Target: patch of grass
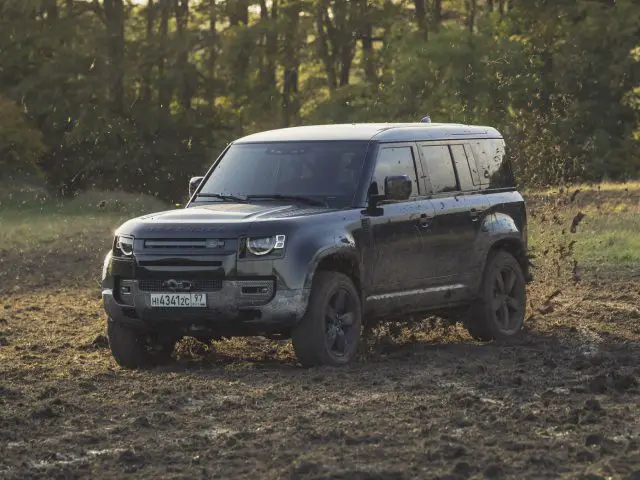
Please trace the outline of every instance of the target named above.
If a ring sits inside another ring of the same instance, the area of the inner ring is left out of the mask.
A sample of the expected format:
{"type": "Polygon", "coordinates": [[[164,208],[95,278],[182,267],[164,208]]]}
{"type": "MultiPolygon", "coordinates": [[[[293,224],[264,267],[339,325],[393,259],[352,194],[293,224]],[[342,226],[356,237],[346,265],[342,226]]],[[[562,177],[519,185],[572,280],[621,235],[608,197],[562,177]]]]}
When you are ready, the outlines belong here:
{"type": "Polygon", "coordinates": [[[134,195],[121,192],[99,192],[93,191],[84,193],[73,199],[60,202],[46,201],[41,203],[34,201],[0,207],[0,217],[2,225],[0,232],[0,249],[16,249],[21,252],[31,252],[60,245],[63,242],[82,242],[101,236],[110,236],[113,229],[128,219],[139,215],[168,209],[172,207],[154,198],[144,195],[134,195]]]}
{"type": "Polygon", "coordinates": [[[38,250],[49,245],[55,245],[72,238],[80,238],[100,232],[106,233],[113,229],[124,220],[124,216],[112,213],[100,215],[94,214],[71,214],[61,209],[57,211],[50,209],[44,209],[40,211],[31,211],[27,212],[15,211],[4,211],[0,212],[3,227],[0,231],[0,249],[11,249],[26,253],[38,250]]]}
{"type": "Polygon", "coordinates": [[[562,193],[547,191],[535,191],[526,193],[530,214],[530,229],[529,233],[530,245],[537,255],[545,257],[542,261],[558,275],[563,268],[566,274],[572,267],[571,263],[574,259],[578,265],[593,269],[615,269],[622,266],[634,268],[640,266],[640,194],[640,181],[622,184],[603,184],[598,188],[580,186],[564,189],[562,193]],[[571,228],[574,219],[578,215],[584,216],[572,233],[571,228]]]}
{"type": "Polygon", "coordinates": [[[640,213],[621,213],[612,213],[595,217],[586,217],[583,228],[577,236],[576,251],[577,257],[586,265],[593,267],[600,265],[640,265],[640,213]]]}
{"type": "Polygon", "coordinates": [[[577,261],[582,265],[589,267],[614,267],[622,265],[635,266],[640,264],[640,213],[627,213],[617,214],[613,212],[592,217],[588,212],[574,234],[569,233],[569,227],[573,218],[577,213],[567,211],[567,215],[558,215],[563,224],[555,226],[544,225],[534,218],[530,223],[530,246],[536,251],[544,251],[560,244],[561,230],[565,229],[566,244],[575,242],[573,249],[577,261]]]}
{"type": "Polygon", "coordinates": [[[529,195],[555,195],[562,191],[572,190],[571,191],[579,190],[583,191],[596,190],[603,192],[640,191],[640,181],[629,181],[627,182],[604,182],[589,184],[585,183],[569,185],[563,187],[557,186],[539,189],[524,189],[525,193],[529,195]]]}

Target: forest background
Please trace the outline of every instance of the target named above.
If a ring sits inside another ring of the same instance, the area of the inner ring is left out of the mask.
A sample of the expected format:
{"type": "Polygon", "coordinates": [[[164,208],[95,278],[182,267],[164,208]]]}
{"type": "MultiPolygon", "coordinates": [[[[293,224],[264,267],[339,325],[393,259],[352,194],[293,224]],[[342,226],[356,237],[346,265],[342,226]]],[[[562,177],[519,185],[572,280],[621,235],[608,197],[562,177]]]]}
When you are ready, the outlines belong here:
{"type": "Polygon", "coordinates": [[[266,129],[315,123],[416,121],[428,113],[434,121],[483,124],[497,127],[506,136],[519,181],[527,186],[634,179],[640,175],[640,3],[630,0],[143,0],[1,0],[0,5],[0,170],[3,181],[41,179],[55,195],[70,196],[88,188],[148,193],[169,202],[184,199],[187,178],[204,172],[226,144],[240,135],[266,129]]]}

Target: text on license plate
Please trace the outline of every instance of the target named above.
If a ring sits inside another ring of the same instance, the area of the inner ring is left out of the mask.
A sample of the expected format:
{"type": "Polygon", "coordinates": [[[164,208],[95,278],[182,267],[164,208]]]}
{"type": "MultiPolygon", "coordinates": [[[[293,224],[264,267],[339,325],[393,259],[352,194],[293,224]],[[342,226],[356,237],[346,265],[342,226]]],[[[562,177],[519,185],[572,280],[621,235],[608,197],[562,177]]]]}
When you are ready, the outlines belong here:
{"type": "Polygon", "coordinates": [[[202,293],[172,293],[170,294],[151,294],[151,307],[206,307],[206,294],[202,293]]]}

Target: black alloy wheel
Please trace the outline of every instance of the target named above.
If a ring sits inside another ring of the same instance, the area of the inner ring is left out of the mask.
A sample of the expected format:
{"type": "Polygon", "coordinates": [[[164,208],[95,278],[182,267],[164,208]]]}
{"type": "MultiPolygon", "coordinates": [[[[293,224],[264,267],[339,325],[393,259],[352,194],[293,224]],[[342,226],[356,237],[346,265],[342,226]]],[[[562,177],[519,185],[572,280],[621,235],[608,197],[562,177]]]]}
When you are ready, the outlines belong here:
{"type": "Polygon", "coordinates": [[[305,314],[292,332],[292,342],[297,358],[303,366],[308,367],[325,365],[338,366],[347,364],[356,359],[362,321],[360,297],[353,281],[343,273],[331,271],[320,271],[315,274],[307,310],[305,314]]]}
{"type": "Polygon", "coordinates": [[[358,309],[356,304],[357,300],[351,297],[351,293],[345,288],[339,287],[332,295],[327,303],[325,311],[326,339],[326,344],[330,354],[336,357],[344,357],[349,351],[350,346],[357,340],[359,333],[354,326],[358,309]]]}
{"type": "Polygon", "coordinates": [[[489,254],[483,275],[483,278],[476,303],[471,305],[470,313],[465,320],[466,328],[475,339],[483,341],[506,340],[519,334],[523,327],[526,310],[526,284],[522,268],[514,256],[509,252],[502,250],[494,250],[489,254]]]}
{"type": "Polygon", "coordinates": [[[495,321],[500,331],[506,335],[512,335],[521,329],[521,323],[523,300],[523,290],[522,285],[519,285],[517,273],[513,270],[511,265],[506,264],[495,270],[493,286],[493,297],[491,305],[495,316],[495,321]]]}

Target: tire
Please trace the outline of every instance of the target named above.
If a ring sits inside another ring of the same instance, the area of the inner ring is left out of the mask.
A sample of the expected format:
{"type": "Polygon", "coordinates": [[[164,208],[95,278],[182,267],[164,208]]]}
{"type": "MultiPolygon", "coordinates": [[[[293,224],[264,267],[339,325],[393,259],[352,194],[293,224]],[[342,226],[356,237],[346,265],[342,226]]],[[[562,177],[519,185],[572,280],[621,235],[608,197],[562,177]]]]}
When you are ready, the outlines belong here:
{"type": "Polygon", "coordinates": [[[292,342],[298,361],[305,367],[325,365],[330,366],[341,366],[349,363],[354,360],[357,354],[361,331],[362,317],[360,297],[351,279],[345,275],[337,272],[321,271],[316,274],[313,282],[309,304],[307,311],[292,333],[292,342]]]}
{"type": "Polygon", "coordinates": [[[497,250],[491,252],[487,260],[477,302],[471,306],[471,312],[466,321],[466,327],[472,337],[480,341],[507,340],[515,337],[521,332],[524,322],[526,306],[526,284],[522,268],[514,256],[503,250],[497,250]]]}
{"type": "Polygon", "coordinates": [[[170,359],[176,342],[167,340],[161,341],[153,338],[150,334],[127,327],[109,320],[108,323],[108,339],[111,352],[117,363],[122,367],[134,369],[151,367],[167,363],[170,359]]]}

